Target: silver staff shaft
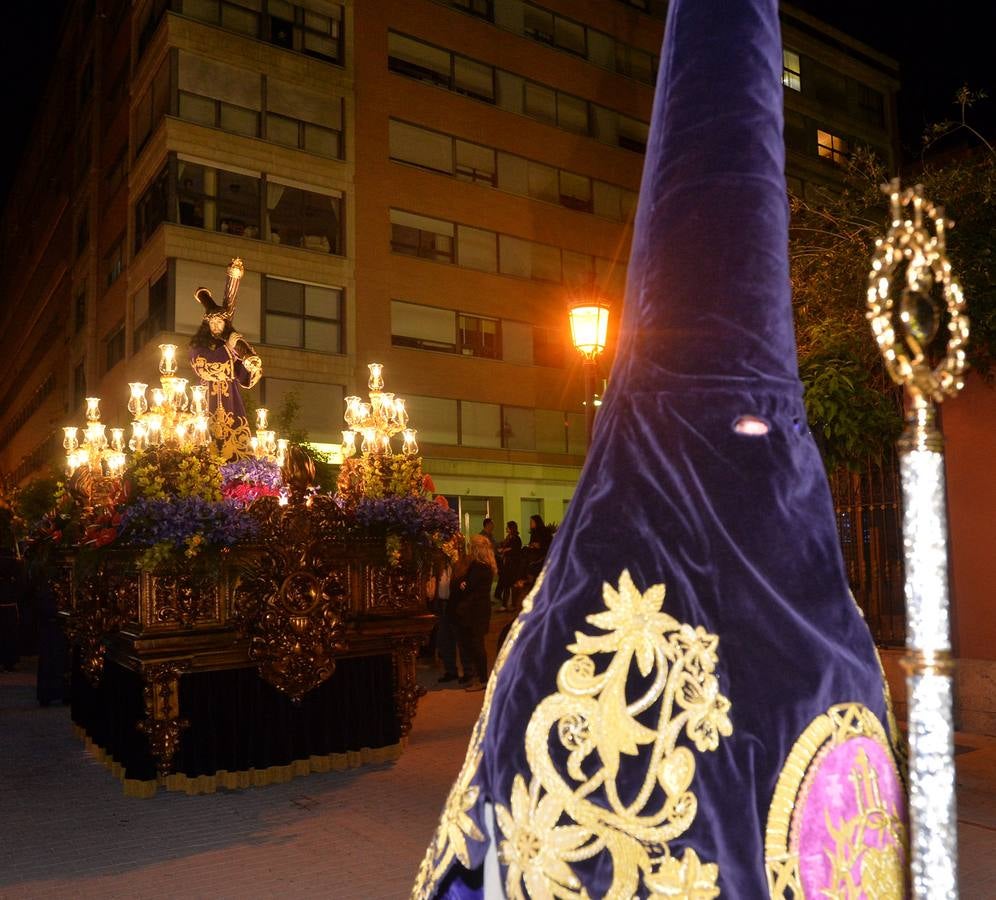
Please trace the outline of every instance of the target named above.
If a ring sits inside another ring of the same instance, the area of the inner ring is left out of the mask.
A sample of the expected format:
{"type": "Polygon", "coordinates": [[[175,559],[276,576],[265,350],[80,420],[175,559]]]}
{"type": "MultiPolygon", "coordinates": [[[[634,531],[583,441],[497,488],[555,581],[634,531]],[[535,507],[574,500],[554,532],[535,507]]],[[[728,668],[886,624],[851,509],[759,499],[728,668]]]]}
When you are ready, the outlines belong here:
{"type": "Polygon", "coordinates": [[[957,835],[952,707],[952,663],[950,641],[946,510],[942,439],[934,423],[934,410],[930,401],[915,395],[915,405],[899,444],[904,510],[903,526],[906,573],[907,654],[904,660],[907,677],[910,772],[911,861],[913,896],[925,900],[946,900],[957,897],[957,835]]]}
{"type": "Polygon", "coordinates": [[[877,241],[867,285],[868,317],[889,375],[906,390],[911,409],[899,446],[904,508],[903,528],[906,575],[907,656],[906,661],[908,696],[912,891],[916,900],[951,900],[958,897],[952,688],[946,512],[942,437],[936,426],[934,403],[956,395],[963,387],[969,326],[960,285],[952,275],[946,252],[947,221],[942,210],[923,196],[921,185],[903,191],[897,179],[882,187],[890,197],[891,225],[885,236],[877,241]],[[947,343],[936,366],[929,358],[934,337],[939,333],[946,316],[947,343]],[[898,303],[895,294],[897,280],[900,284],[898,303]]]}

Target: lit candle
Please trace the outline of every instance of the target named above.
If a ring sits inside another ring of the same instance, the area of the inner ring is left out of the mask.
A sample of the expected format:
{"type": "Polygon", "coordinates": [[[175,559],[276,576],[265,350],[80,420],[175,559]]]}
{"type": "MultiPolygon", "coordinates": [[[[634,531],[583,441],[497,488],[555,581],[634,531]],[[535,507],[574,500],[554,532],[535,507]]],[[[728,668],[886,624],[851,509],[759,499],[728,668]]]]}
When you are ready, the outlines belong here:
{"type": "Polygon", "coordinates": [[[342,451],[344,458],[351,458],[356,452],[356,432],[350,429],[341,431],[342,437],[342,451]]]}
{"type": "Polygon", "coordinates": [[[162,438],[161,433],[162,421],[163,417],[159,414],[152,414],[148,416],[147,425],[147,435],[149,444],[154,446],[159,444],[162,438]]]}
{"type": "Polygon", "coordinates": [[[129,383],[130,393],[130,398],[128,404],[128,409],[132,416],[137,417],[147,411],[148,407],[146,396],[147,384],[137,383],[129,383]]]}
{"type": "Polygon", "coordinates": [[[405,429],[402,433],[404,443],[403,446],[403,453],[406,455],[414,455],[418,453],[419,448],[416,439],[417,429],[405,429]]]}
{"type": "Polygon", "coordinates": [[[204,413],[206,408],[206,395],[207,387],[204,385],[195,385],[190,388],[191,398],[191,411],[196,415],[200,415],[204,413]]]}
{"type": "Polygon", "coordinates": [[[87,397],[85,401],[86,403],[86,418],[88,422],[92,422],[99,421],[100,417],[100,413],[99,408],[100,398],[94,397],[87,397]]]}
{"type": "Polygon", "coordinates": [[[175,374],[177,366],[176,357],[177,346],[173,344],[160,344],[159,349],[161,353],[161,358],[159,368],[161,374],[168,376],[175,374]]]}
{"type": "Polygon", "coordinates": [[[152,405],[153,409],[160,411],[166,406],[166,392],[161,388],[154,388],[152,391],[152,405]]]}
{"type": "Polygon", "coordinates": [[[66,450],[71,451],[76,450],[78,446],[78,433],[79,429],[77,427],[69,426],[64,428],[64,438],[63,445],[66,450]]]}
{"type": "Polygon", "coordinates": [[[199,445],[203,445],[207,443],[208,439],[208,418],[202,414],[197,416],[194,421],[194,434],[195,442],[199,445]]]}
{"type": "Polygon", "coordinates": [[[382,378],[383,365],[379,363],[369,363],[368,367],[370,374],[368,386],[371,391],[378,391],[382,389],[384,385],[383,376],[382,378]]]}
{"type": "Polygon", "coordinates": [[[257,418],[257,430],[266,430],[268,426],[268,409],[264,407],[259,407],[256,412],[257,418]]]}
{"type": "Polygon", "coordinates": [[[124,429],[117,427],[111,429],[111,445],[114,450],[119,452],[123,450],[124,444],[124,429]]]}

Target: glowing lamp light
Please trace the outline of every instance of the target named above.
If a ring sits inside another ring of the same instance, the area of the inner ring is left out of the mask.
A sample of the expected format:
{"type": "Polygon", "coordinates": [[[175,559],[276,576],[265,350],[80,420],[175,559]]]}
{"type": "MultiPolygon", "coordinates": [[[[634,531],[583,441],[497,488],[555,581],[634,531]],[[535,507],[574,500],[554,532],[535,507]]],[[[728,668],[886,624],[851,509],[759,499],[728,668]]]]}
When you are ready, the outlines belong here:
{"type": "Polygon", "coordinates": [[[78,446],[78,434],[79,428],[70,426],[63,428],[64,432],[64,436],[63,447],[69,452],[76,450],[78,446]]]}
{"type": "Polygon", "coordinates": [[[257,423],[256,424],[257,430],[266,430],[268,427],[268,409],[264,407],[259,407],[256,412],[257,423]]]}
{"type": "Polygon", "coordinates": [[[135,417],[140,416],[148,410],[148,403],[146,396],[147,384],[135,382],[137,383],[129,383],[130,393],[130,398],[128,402],[128,411],[135,417]]]}
{"type": "Polygon", "coordinates": [[[177,345],[165,343],[158,346],[161,354],[159,370],[162,375],[171,376],[175,374],[177,370],[177,362],[176,357],[177,345]]]}
{"type": "Polygon", "coordinates": [[[341,431],[342,441],[341,445],[344,458],[350,458],[357,452],[356,441],[356,432],[351,429],[341,431]]]}
{"type": "Polygon", "coordinates": [[[383,365],[379,363],[371,363],[367,365],[370,372],[368,386],[370,391],[380,391],[384,386],[383,373],[383,365]]]}
{"type": "Polygon", "coordinates": [[[587,301],[574,304],[569,309],[569,317],[573,346],[587,359],[593,360],[606,348],[609,306],[601,301],[587,301]]]}
{"type": "Polygon", "coordinates": [[[408,456],[418,454],[419,448],[416,439],[417,430],[405,428],[402,433],[403,443],[403,454],[408,456]]]}
{"type": "Polygon", "coordinates": [[[96,397],[85,397],[86,407],[86,418],[88,422],[94,422],[99,421],[101,416],[99,408],[100,398],[96,397]]]}

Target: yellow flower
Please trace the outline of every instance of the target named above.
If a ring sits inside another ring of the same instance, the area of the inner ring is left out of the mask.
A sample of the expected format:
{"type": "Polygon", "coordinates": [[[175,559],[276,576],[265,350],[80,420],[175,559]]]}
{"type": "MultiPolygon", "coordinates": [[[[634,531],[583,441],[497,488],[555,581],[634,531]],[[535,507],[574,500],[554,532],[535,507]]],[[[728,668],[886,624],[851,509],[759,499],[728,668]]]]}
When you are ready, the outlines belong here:
{"type": "Polygon", "coordinates": [[[472,765],[466,766],[449,794],[440,823],[440,837],[439,844],[444,847],[447,841],[460,862],[467,867],[471,866],[466,840],[468,836],[474,840],[483,841],[483,835],[468,814],[475,804],[479,794],[479,787],[468,784],[479,763],[481,754],[477,753],[472,765]]]}
{"type": "Polygon", "coordinates": [[[679,623],[672,617],[661,611],[665,595],[665,586],[661,584],[651,586],[645,593],[641,593],[634,585],[628,570],[624,570],[620,576],[618,592],[607,583],[603,584],[603,596],[608,611],[587,616],[586,621],[608,633],[595,637],[576,631],[574,644],[567,648],[574,653],[621,653],[625,660],[635,656],[641,674],[646,677],[651,671],[656,655],[665,653],[664,634],[679,629],[679,623]]]}
{"type": "Polygon", "coordinates": [[[553,794],[547,794],[540,798],[541,787],[535,777],[528,791],[524,778],[520,774],[515,776],[511,796],[511,811],[498,803],[495,808],[498,827],[505,837],[499,848],[502,860],[507,865],[506,890],[509,897],[537,900],[562,896],[564,887],[577,892],[582,886],[566,859],[592,837],[589,831],[577,825],[556,825],[564,813],[561,803],[553,794]]]}

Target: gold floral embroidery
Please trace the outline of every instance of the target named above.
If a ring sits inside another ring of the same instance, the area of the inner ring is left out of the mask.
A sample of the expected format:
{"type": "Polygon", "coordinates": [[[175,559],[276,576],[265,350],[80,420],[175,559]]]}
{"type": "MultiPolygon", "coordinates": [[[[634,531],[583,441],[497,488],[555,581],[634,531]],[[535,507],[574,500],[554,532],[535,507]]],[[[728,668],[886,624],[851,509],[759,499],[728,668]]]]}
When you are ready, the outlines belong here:
{"type": "Polygon", "coordinates": [[[718,896],[718,866],[702,863],[690,848],[680,860],[671,854],[667,843],[685,832],[695,818],[698,800],[689,789],[697,766],[691,749],[676,744],[682,734],[701,751],[715,750],[721,737],[732,734],[728,700],[717,690],[717,636],[681,623],[662,611],[665,589],[661,584],[640,592],[624,570],[617,590],[606,584],[602,587],[606,611],[586,617],[603,634],[576,633],[575,642],[567,648],[575,655],[558,670],[557,691],[538,704],[526,728],[526,756],[532,775],[528,787],[522,775],[515,776],[510,809],[496,803],[497,822],[503,837],[498,850],[507,867],[505,891],[511,897],[576,899],[586,896],[572,865],[605,852],[612,858],[613,879],[605,897],[630,899],[642,886],[653,895],[703,899],[718,896]],[[550,752],[551,731],[567,753],[565,778],[550,752]],[[623,799],[619,790],[623,768],[628,785],[642,768],[637,795],[623,799]],[[601,671],[592,657],[599,654],[611,657],[601,671]]]}

